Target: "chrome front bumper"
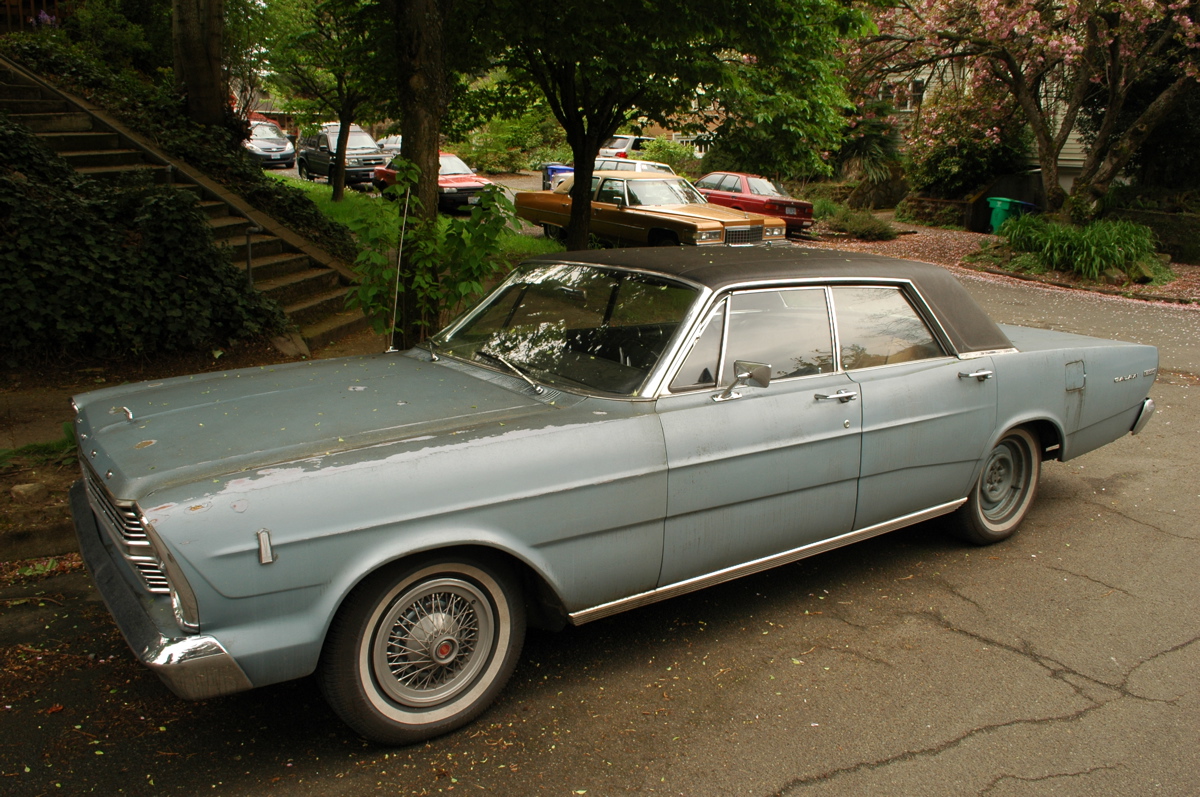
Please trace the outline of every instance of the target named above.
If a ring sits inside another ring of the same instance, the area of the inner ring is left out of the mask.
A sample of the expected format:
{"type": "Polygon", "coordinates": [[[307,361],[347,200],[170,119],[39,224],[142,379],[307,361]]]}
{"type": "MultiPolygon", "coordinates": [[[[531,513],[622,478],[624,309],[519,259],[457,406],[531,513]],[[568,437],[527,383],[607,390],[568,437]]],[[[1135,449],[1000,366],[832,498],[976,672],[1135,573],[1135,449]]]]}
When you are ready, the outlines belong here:
{"type": "Polygon", "coordinates": [[[251,689],[253,685],[240,667],[219,641],[210,636],[182,634],[174,622],[169,596],[151,594],[139,588],[121,570],[126,567],[120,556],[111,551],[104,538],[88,500],[85,486],[81,479],[70,490],[70,503],[82,557],[92,576],[93,581],[128,644],[140,661],[149,668],[177,695],[186,699],[203,699],[251,689]]]}

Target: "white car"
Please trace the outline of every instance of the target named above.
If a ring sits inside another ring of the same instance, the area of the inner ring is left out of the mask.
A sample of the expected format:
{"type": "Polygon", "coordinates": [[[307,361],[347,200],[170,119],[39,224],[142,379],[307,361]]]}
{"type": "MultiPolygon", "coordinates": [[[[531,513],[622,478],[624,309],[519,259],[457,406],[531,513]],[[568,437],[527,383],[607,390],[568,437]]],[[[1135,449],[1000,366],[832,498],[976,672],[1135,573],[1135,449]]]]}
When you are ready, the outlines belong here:
{"type": "MultiPolygon", "coordinates": [[[[658,162],[614,157],[612,158],[597,158],[594,165],[594,172],[603,171],[624,171],[655,172],[667,174],[675,174],[673,168],[667,164],[658,162]]],[[[573,175],[573,170],[569,167],[559,167],[551,178],[549,188],[556,188],[563,180],[573,175]]]]}

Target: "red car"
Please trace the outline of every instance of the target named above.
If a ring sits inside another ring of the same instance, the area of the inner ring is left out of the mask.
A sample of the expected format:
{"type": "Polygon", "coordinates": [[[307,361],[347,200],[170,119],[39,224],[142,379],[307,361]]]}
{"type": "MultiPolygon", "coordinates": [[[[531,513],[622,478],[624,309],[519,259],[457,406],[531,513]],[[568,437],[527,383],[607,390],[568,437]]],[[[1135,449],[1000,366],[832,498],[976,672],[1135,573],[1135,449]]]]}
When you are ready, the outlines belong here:
{"type": "MultiPolygon", "coordinates": [[[[465,205],[472,205],[478,203],[478,195],[483,188],[495,184],[486,178],[480,177],[456,155],[442,151],[439,155],[440,165],[438,182],[439,194],[438,207],[444,211],[453,211],[465,205]]],[[[382,191],[395,184],[396,170],[390,161],[386,165],[375,167],[373,182],[378,191],[382,191]]]]}
{"type": "Polygon", "coordinates": [[[697,189],[712,203],[753,213],[780,217],[785,221],[788,233],[799,233],[813,225],[813,208],[812,203],[790,197],[765,178],[753,174],[726,172],[716,172],[705,175],[695,183],[697,189]]]}

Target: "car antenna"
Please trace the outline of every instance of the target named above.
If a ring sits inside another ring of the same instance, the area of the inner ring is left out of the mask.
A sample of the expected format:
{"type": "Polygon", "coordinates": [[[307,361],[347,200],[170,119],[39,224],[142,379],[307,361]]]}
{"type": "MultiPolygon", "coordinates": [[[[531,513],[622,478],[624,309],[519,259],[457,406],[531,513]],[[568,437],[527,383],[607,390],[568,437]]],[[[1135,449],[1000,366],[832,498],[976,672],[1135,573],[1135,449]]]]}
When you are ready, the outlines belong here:
{"type": "Polygon", "coordinates": [[[391,353],[398,351],[394,346],[398,309],[399,284],[406,228],[411,186],[406,188],[404,205],[402,215],[398,249],[396,273],[393,295],[393,312],[389,338],[389,346],[386,352],[391,353]]]}

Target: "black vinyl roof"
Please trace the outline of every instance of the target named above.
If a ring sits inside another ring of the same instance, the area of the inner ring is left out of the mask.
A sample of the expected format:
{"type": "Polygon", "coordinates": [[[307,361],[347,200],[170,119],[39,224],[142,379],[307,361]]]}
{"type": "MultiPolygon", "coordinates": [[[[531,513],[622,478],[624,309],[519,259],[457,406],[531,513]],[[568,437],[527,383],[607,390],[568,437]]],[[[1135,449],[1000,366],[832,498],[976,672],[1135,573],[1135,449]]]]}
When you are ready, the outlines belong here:
{"type": "Polygon", "coordinates": [[[794,281],[853,280],[911,282],[941,323],[951,342],[960,354],[1013,348],[1013,344],[948,271],[932,264],[839,250],[809,248],[789,245],[769,247],[681,247],[623,248],[556,253],[533,257],[529,263],[577,263],[637,269],[683,278],[717,291],[749,283],[794,281]]]}

